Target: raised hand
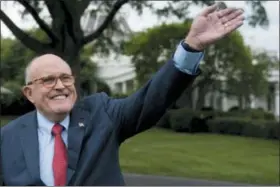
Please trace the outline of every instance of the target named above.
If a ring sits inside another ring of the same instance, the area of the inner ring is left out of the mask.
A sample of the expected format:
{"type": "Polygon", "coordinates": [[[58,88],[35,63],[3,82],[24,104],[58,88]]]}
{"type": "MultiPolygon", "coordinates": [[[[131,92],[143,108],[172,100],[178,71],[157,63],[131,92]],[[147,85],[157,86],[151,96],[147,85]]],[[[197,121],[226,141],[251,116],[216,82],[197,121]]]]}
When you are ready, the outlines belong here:
{"type": "Polygon", "coordinates": [[[193,23],[187,36],[184,41],[189,44],[193,48],[201,51],[210,45],[214,43],[228,34],[232,32],[238,28],[243,24],[244,18],[242,9],[230,8],[226,8],[221,10],[217,10],[218,4],[213,5],[208,7],[194,19],[193,23]]]}

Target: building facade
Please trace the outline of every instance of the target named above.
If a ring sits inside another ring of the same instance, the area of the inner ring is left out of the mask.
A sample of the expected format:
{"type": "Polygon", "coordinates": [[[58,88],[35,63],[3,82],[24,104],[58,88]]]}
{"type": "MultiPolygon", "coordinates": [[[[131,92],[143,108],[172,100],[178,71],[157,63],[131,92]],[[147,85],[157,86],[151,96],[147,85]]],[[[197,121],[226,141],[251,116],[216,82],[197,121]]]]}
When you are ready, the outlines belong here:
{"type": "Polygon", "coordinates": [[[136,76],[135,67],[129,62],[131,62],[129,57],[121,55],[115,56],[117,55],[112,55],[104,60],[95,60],[98,62],[97,65],[98,69],[97,70],[97,76],[107,84],[112,92],[113,93],[125,94],[130,93],[136,88],[136,76]]]}

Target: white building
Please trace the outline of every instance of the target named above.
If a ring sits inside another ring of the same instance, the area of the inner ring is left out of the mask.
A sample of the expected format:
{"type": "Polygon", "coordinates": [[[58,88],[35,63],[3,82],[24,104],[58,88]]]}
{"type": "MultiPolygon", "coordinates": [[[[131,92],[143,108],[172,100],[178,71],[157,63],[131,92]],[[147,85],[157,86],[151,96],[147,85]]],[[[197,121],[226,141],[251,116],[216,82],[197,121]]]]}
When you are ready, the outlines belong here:
{"type": "MultiPolygon", "coordinates": [[[[111,54],[106,58],[94,55],[92,58],[93,61],[97,63],[98,69],[98,77],[105,82],[113,93],[127,93],[133,90],[136,86],[135,77],[136,75],[134,66],[130,63],[130,58],[126,56],[114,54],[111,54]]],[[[88,15],[87,12],[81,21],[81,24],[86,35],[96,30],[103,22],[107,15],[97,14],[93,15],[89,11],[88,15]]],[[[118,25],[119,29],[125,32],[125,36],[114,35],[113,40],[117,43],[120,37],[126,37],[133,33],[124,18],[126,16],[124,12],[119,12],[114,19],[117,19],[119,24],[118,25]]]]}
{"type": "Polygon", "coordinates": [[[113,93],[129,93],[135,89],[136,87],[136,83],[135,79],[136,75],[135,68],[131,63],[130,58],[126,56],[115,56],[111,55],[110,57],[106,58],[106,62],[99,60],[98,67],[98,77],[100,77],[110,88],[113,93]]]}

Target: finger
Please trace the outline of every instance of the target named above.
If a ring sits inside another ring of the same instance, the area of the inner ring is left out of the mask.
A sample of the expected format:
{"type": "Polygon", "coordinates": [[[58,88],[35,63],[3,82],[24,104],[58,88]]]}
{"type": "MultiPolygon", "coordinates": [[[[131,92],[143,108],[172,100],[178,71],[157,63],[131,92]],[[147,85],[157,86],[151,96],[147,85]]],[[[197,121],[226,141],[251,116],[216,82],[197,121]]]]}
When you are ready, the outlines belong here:
{"type": "Polygon", "coordinates": [[[242,21],[242,23],[245,19],[246,18],[242,15],[239,15],[239,16],[235,18],[228,22],[228,25],[231,25],[237,22],[242,21]]]}
{"type": "Polygon", "coordinates": [[[243,25],[245,19],[243,15],[238,16],[236,19],[234,19],[232,20],[225,25],[225,29],[227,33],[229,33],[237,29],[241,26],[243,25]]]}
{"type": "Polygon", "coordinates": [[[223,24],[228,22],[229,21],[230,21],[238,17],[243,14],[243,10],[242,9],[238,9],[234,11],[229,14],[222,17],[221,20],[223,24]]]}
{"type": "Polygon", "coordinates": [[[237,10],[236,8],[226,8],[226,9],[218,11],[218,17],[220,18],[232,13],[233,12],[237,10]]]}
{"type": "Polygon", "coordinates": [[[226,28],[226,34],[230,33],[236,30],[244,24],[243,21],[238,21],[240,22],[236,22],[236,23],[231,25],[227,27],[226,28]]]}
{"type": "Polygon", "coordinates": [[[241,15],[236,18],[224,24],[226,26],[233,26],[237,24],[235,23],[244,22],[245,19],[243,15],[241,15]]]}
{"type": "Polygon", "coordinates": [[[217,9],[218,5],[217,3],[214,4],[204,9],[200,15],[201,16],[206,16],[211,13],[215,11],[217,9]]]}

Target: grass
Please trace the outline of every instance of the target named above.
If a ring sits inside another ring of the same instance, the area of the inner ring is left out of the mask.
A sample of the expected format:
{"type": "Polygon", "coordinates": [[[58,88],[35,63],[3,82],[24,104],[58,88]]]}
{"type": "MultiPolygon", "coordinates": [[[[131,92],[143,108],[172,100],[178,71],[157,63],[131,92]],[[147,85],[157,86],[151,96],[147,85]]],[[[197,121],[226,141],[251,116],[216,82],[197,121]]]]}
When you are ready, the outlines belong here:
{"type": "Polygon", "coordinates": [[[180,134],[158,129],[153,129],[148,131],[130,139],[122,145],[120,153],[120,160],[121,166],[124,172],[128,172],[146,174],[152,174],[172,176],[176,176],[201,179],[209,179],[254,184],[272,185],[279,184],[279,143],[275,141],[250,138],[218,135],[202,134],[191,135],[189,134],[180,134]]]}
{"type": "MultiPolygon", "coordinates": [[[[160,175],[175,176],[202,179],[208,179],[237,182],[243,183],[269,185],[274,185],[279,184],[279,142],[277,141],[241,137],[205,134],[189,134],[175,133],[160,129],[152,129],[127,140],[122,146],[120,152],[120,162],[123,172],[160,175]]],[[[16,117],[9,117],[5,118],[1,117],[0,125],[6,125],[9,120],[16,117]]]]}

